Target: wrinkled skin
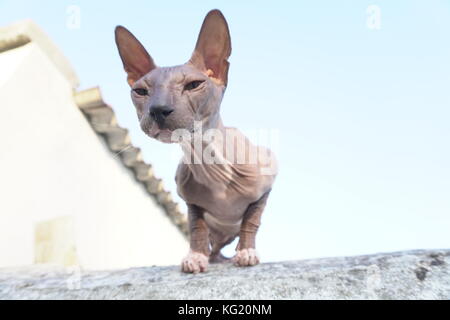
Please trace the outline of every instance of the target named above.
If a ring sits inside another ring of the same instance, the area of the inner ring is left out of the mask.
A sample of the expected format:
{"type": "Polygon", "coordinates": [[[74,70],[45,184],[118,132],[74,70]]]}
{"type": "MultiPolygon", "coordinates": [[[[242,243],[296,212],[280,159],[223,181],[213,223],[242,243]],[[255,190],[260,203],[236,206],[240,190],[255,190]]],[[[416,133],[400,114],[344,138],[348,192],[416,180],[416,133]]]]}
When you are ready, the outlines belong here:
{"type": "Polygon", "coordinates": [[[190,132],[194,133],[194,121],[204,121],[203,129],[213,128],[217,126],[219,119],[219,107],[225,87],[219,86],[204,73],[199,70],[189,62],[181,66],[157,68],[133,84],[132,89],[139,88],[145,88],[150,93],[146,96],[141,96],[132,90],[131,95],[134,105],[135,105],[142,130],[148,135],[163,142],[170,143],[170,137],[173,131],[177,129],[186,129],[190,132]],[[175,111],[166,119],[162,129],[150,116],[150,107],[155,105],[162,105],[171,107],[175,111]],[[204,81],[200,86],[193,90],[189,91],[184,89],[185,85],[193,81],[204,81]]]}
{"type": "Polygon", "coordinates": [[[227,82],[229,64],[227,60],[231,53],[231,42],[227,24],[222,14],[215,9],[206,15],[192,58],[185,64],[173,67],[157,67],[148,53],[135,37],[123,27],[116,28],[116,40],[131,89],[131,97],[136,109],[141,128],[147,135],[164,143],[179,142],[185,154],[177,170],[176,179],[179,195],[187,202],[190,233],[190,250],[187,256],[183,259],[181,268],[185,272],[194,273],[206,271],[208,262],[220,262],[227,260],[219,251],[239,235],[239,242],[236,256],[232,259],[237,266],[251,266],[259,263],[259,258],[255,250],[255,239],[265,205],[277,173],[276,161],[270,150],[255,146],[235,128],[228,128],[223,125],[220,116],[220,106],[227,82]],[[207,133],[209,128],[217,130],[214,141],[200,139],[201,150],[196,147],[194,141],[196,135],[207,133]],[[253,162],[236,163],[233,155],[241,150],[247,159],[252,155],[261,155],[253,162]],[[213,157],[222,159],[221,163],[209,163],[202,160],[206,149],[213,157]],[[235,138],[243,143],[237,145],[232,144],[233,153],[226,146],[235,138]],[[155,110],[162,106],[166,112],[157,117],[155,110]],[[178,139],[180,130],[184,134],[183,139],[178,139]],[[201,162],[191,161],[197,157],[201,162]],[[235,137],[231,140],[230,133],[235,137]]]}

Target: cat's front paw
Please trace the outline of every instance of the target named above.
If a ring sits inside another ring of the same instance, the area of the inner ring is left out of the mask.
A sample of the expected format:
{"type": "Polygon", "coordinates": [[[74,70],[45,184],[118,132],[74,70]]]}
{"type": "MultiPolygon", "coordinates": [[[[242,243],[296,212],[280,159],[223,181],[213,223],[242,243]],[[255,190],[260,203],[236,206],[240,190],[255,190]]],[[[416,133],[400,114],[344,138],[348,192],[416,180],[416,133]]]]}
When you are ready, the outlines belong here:
{"type": "Polygon", "coordinates": [[[258,255],[255,249],[251,248],[246,248],[248,249],[244,249],[238,250],[237,249],[236,254],[233,258],[233,263],[237,265],[238,266],[253,266],[259,264],[260,260],[258,255]]]}
{"type": "Polygon", "coordinates": [[[181,267],[182,271],[186,273],[194,273],[194,274],[207,271],[208,263],[209,258],[204,254],[190,250],[187,256],[182,260],[181,267]]]}

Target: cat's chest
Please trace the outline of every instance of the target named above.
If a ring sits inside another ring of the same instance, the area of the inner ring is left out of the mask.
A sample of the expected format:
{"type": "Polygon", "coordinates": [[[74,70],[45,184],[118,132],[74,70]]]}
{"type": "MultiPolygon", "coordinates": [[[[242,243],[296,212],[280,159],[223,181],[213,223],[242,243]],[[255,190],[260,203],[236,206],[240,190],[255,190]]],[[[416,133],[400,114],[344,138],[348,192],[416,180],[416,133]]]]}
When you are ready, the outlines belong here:
{"type": "MultiPolygon", "coordinates": [[[[249,205],[259,198],[253,187],[249,187],[249,192],[240,192],[231,186],[237,181],[229,180],[224,182],[216,181],[209,183],[199,182],[187,166],[182,170],[178,170],[176,179],[179,194],[187,203],[196,205],[204,209],[212,215],[220,219],[231,220],[241,219],[249,205]]],[[[247,181],[247,185],[251,186],[251,181],[247,181]]],[[[241,181],[239,182],[245,184],[245,182],[241,181]]]]}

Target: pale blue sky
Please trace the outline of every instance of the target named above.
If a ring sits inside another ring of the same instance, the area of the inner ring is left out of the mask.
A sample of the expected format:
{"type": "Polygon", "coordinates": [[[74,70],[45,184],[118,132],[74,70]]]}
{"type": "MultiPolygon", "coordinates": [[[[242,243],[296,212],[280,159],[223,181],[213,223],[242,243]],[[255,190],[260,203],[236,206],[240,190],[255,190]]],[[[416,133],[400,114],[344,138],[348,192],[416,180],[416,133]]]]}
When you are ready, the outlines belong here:
{"type": "Polygon", "coordinates": [[[133,142],[142,148],[146,159],[154,165],[156,174],[164,179],[168,189],[175,192],[174,174],[178,160],[173,155],[176,147],[152,141],[141,133],[129,96],[129,90],[115,46],[113,32],[115,26],[120,23],[130,29],[146,47],[159,66],[182,64],[190,57],[204,15],[212,8],[221,8],[229,23],[233,46],[228,88],[222,107],[224,124],[245,129],[274,129],[279,131],[280,143],[278,150],[280,172],[266,210],[257,242],[263,261],[360,254],[408,249],[450,247],[450,2],[444,0],[352,1],[103,1],[47,1],[0,0],[0,24],[4,25],[23,18],[32,18],[45,30],[71,61],[81,81],[81,89],[99,85],[106,101],[114,107],[121,125],[130,129],[133,142]],[[371,3],[381,8],[381,30],[370,30],[366,25],[366,9],[371,3]],[[81,8],[81,28],[74,30],[66,28],[66,7],[73,4],[81,8]]]}

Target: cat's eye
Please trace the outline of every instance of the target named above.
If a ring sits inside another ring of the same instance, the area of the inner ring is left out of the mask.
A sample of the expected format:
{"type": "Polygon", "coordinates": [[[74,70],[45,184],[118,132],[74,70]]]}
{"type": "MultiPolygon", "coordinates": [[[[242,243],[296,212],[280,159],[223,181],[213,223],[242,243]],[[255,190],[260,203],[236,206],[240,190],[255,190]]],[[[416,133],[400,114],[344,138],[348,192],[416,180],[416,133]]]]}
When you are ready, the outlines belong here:
{"type": "Polygon", "coordinates": [[[184,90],[191,91],[189,90],[193,90],[199,87],[204,81],[205,80],[195,80],[197,81],[193,81],[189,83],[184,86],[184,90]]]}
{"type": "Polygon", "coordinates": [[[148,90],[143,88],[137,88],[132,90],[134,91],[134,92],[141,96],[145,96],[148,95],[148,90]]]}

